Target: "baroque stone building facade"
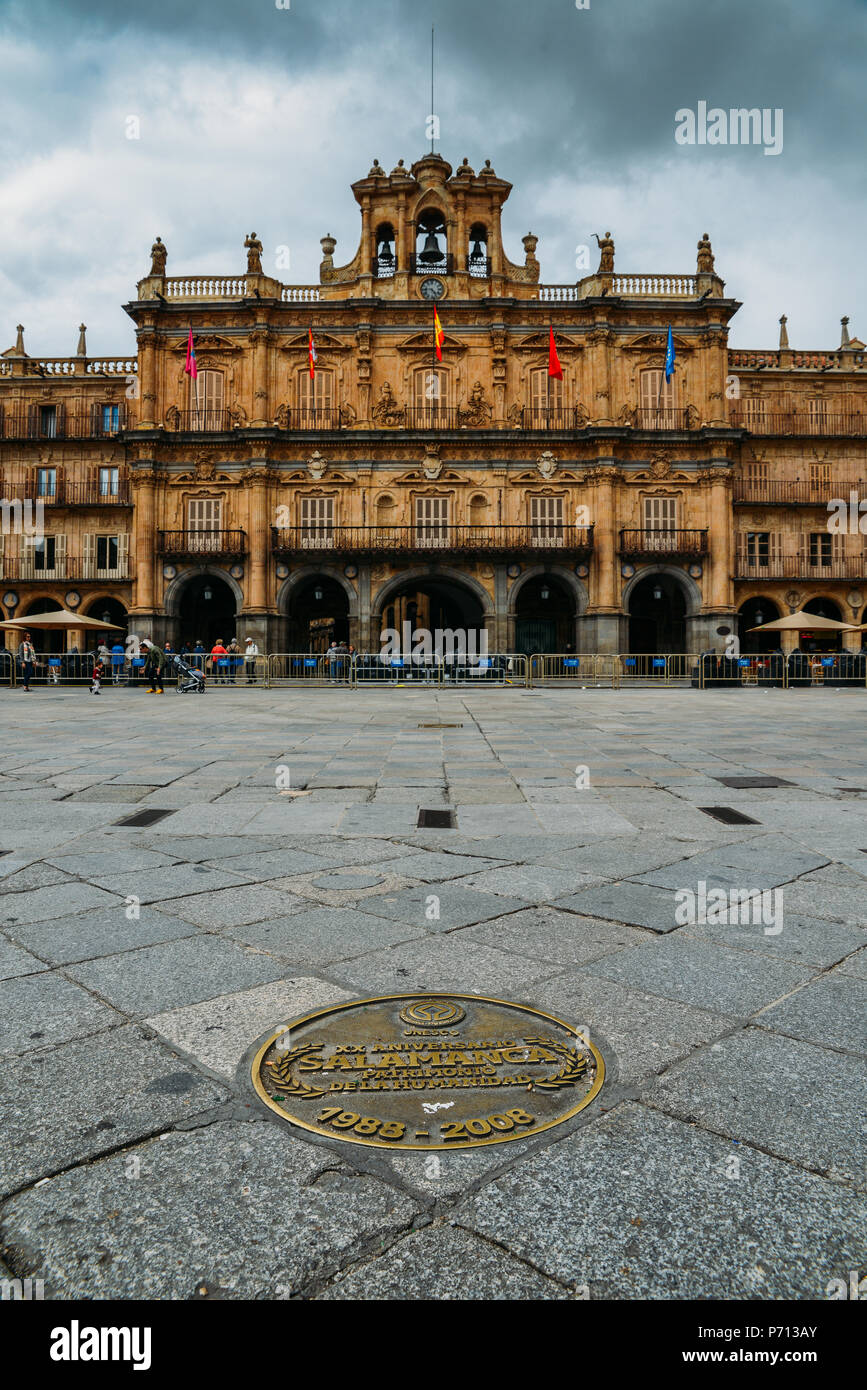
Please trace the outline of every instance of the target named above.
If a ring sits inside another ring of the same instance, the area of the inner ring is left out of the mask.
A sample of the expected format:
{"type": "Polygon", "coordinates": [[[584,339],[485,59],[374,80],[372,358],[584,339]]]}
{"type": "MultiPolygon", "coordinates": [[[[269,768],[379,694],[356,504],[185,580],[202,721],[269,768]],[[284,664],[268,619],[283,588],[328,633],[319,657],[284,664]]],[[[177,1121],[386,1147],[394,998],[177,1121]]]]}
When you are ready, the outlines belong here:
{"type": "Polygon", "coordinates": [[[5,500],[0,599],[8,617],[63,603],[174,644],[252,634],[264,651],[320,649],[333,635],[375,652],[385,626],[485,628],[490,651],[668,652],[722,648],[722,630],[745,628],[801,607],[860,623],[867,601],[864,541],[859,529],[828,531],[828,501],[867,496],[867,355],[845,326],[839,350],[797,353],[788,347],[785,323],[774,351],[732,351],[726,337],[739,303],[726,295],[707,236],[701,238],[693,274],[619,273],[610,232],[599,238],[599,268],[571,285],[541,284],[536,237],[525,235],[521,264],[506,256],[500,218],[511,187],[487,162],[480,172],[432,154],[387,173],[378,163],[352,189],[361,211],[361,239],[351,262],[335,265],[335,239],[323,237],[319,286],[286,285],[264,273],[259,238],[246,237],[247,273],[222,276],[167,276],[167,251],[158,237],[128,313],[136,326],[136,354],[98,361],[88,356],[83,326],[74,357],[32,359],[22,338],[0,358],[0,492],[5,500]],[[21,534],[11,513],[38,502],[42,516],[21,534]],[[445,329],[441,363],[432,352],[434,304],[445,329]],[[670,324],[677,360],[670,384],[662,373],[670,324]],[[184,366],[191,325],[199,373],[194,385],[184,366]],[[564,375],[548,375],[550,328],[564,375]],[[308,367],[311,330],[317,358],[313,380],[308,367]]]}

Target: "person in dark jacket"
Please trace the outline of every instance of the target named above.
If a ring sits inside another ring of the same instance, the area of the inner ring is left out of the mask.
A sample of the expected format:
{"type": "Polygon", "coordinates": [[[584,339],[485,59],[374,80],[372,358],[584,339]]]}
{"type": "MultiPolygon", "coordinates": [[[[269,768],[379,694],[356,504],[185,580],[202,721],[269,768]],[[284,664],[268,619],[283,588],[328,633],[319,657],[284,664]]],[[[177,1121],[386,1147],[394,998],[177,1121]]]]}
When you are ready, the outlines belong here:
{"type": "Polygon", "coordinates": [[[150,681],[150,688],[145,693],[164,693],[162,677],[162,672],[165,665],[165,656],[162,650],[153,643],[147,639],[143,639],[141,645],[145,650],[146,657],[144,673],[150,681]]]}

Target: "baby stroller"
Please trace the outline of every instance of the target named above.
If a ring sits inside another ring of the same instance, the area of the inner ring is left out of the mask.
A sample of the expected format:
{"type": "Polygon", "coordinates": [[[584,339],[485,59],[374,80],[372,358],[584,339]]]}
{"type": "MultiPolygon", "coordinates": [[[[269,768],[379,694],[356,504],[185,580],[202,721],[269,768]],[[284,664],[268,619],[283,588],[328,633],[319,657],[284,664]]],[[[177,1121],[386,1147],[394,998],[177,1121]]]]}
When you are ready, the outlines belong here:
{"type": "Polygon", "coordinates": [[[177,693],[205,693],[205,679],[203,674],[184,661],[179,654],[173,654],[171,661],[172,666],[177,676],[177,684],[176,689],[177,693]]]}

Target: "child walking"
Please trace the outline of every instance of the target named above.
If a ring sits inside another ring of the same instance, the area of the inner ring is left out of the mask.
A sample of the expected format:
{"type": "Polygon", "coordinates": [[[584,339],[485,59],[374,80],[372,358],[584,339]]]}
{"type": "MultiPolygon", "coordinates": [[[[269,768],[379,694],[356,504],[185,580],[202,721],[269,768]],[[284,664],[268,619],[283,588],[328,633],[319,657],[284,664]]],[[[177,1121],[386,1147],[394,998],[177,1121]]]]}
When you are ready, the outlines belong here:
{"type": "Polygon", "coordinates": [[[97,656],[95,659],[92,674],[92,680],[91,693],[97,694],[101,693],[100,689],[100,685],[104,670],[103,661],[97,656]]]}

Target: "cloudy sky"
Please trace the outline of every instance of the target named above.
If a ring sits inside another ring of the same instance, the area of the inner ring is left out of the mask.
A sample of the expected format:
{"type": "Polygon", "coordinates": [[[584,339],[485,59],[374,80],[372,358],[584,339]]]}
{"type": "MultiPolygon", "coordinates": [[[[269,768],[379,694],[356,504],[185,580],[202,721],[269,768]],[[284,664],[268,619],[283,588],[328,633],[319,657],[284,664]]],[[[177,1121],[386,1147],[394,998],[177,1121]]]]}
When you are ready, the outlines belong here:
{"type": "Polygon", "coordinates": [[[774,346],[784,311],[793,347],[835,348],[842,314],[851,315],[850,331],[867,339],[867,258],[865,254],[865,52],[867,0],[592,0],[581,10],[572,0],[149,0],[0,0],[0,349],[12,344],[20,321],[31,354],[74,353],[79,322],[87,322],[90,353],[132,351],[132,326],[121,308],[149,267],[149,249],[156,233],[168,244],[170,274],[243,272],[245,234],[255,228],[265,245],[264,268],[288,283],[317,283],[321,235],[337,236],[336,264],[352,258],[361,218],[349,188],[377,156],[386,169],[425,152],[431,22],[437,24],[439,149],[452,163],[491,164],[515,185],[503,221],[508,254],[522,261],[521,235],[537,233],[543,283],[575,282],[575,248],[611,228],[620,271],[693,271],[697,237],[708,230],[728,293],[744,302],[731,329],[735,346],[774,346]],[[708,107],[783,110],[783,152],[766,156],[762,146],[677,144],[676,111],[708,107]],[[290,247],[290,270],[274,268],[278,246],[290,247]]]}

